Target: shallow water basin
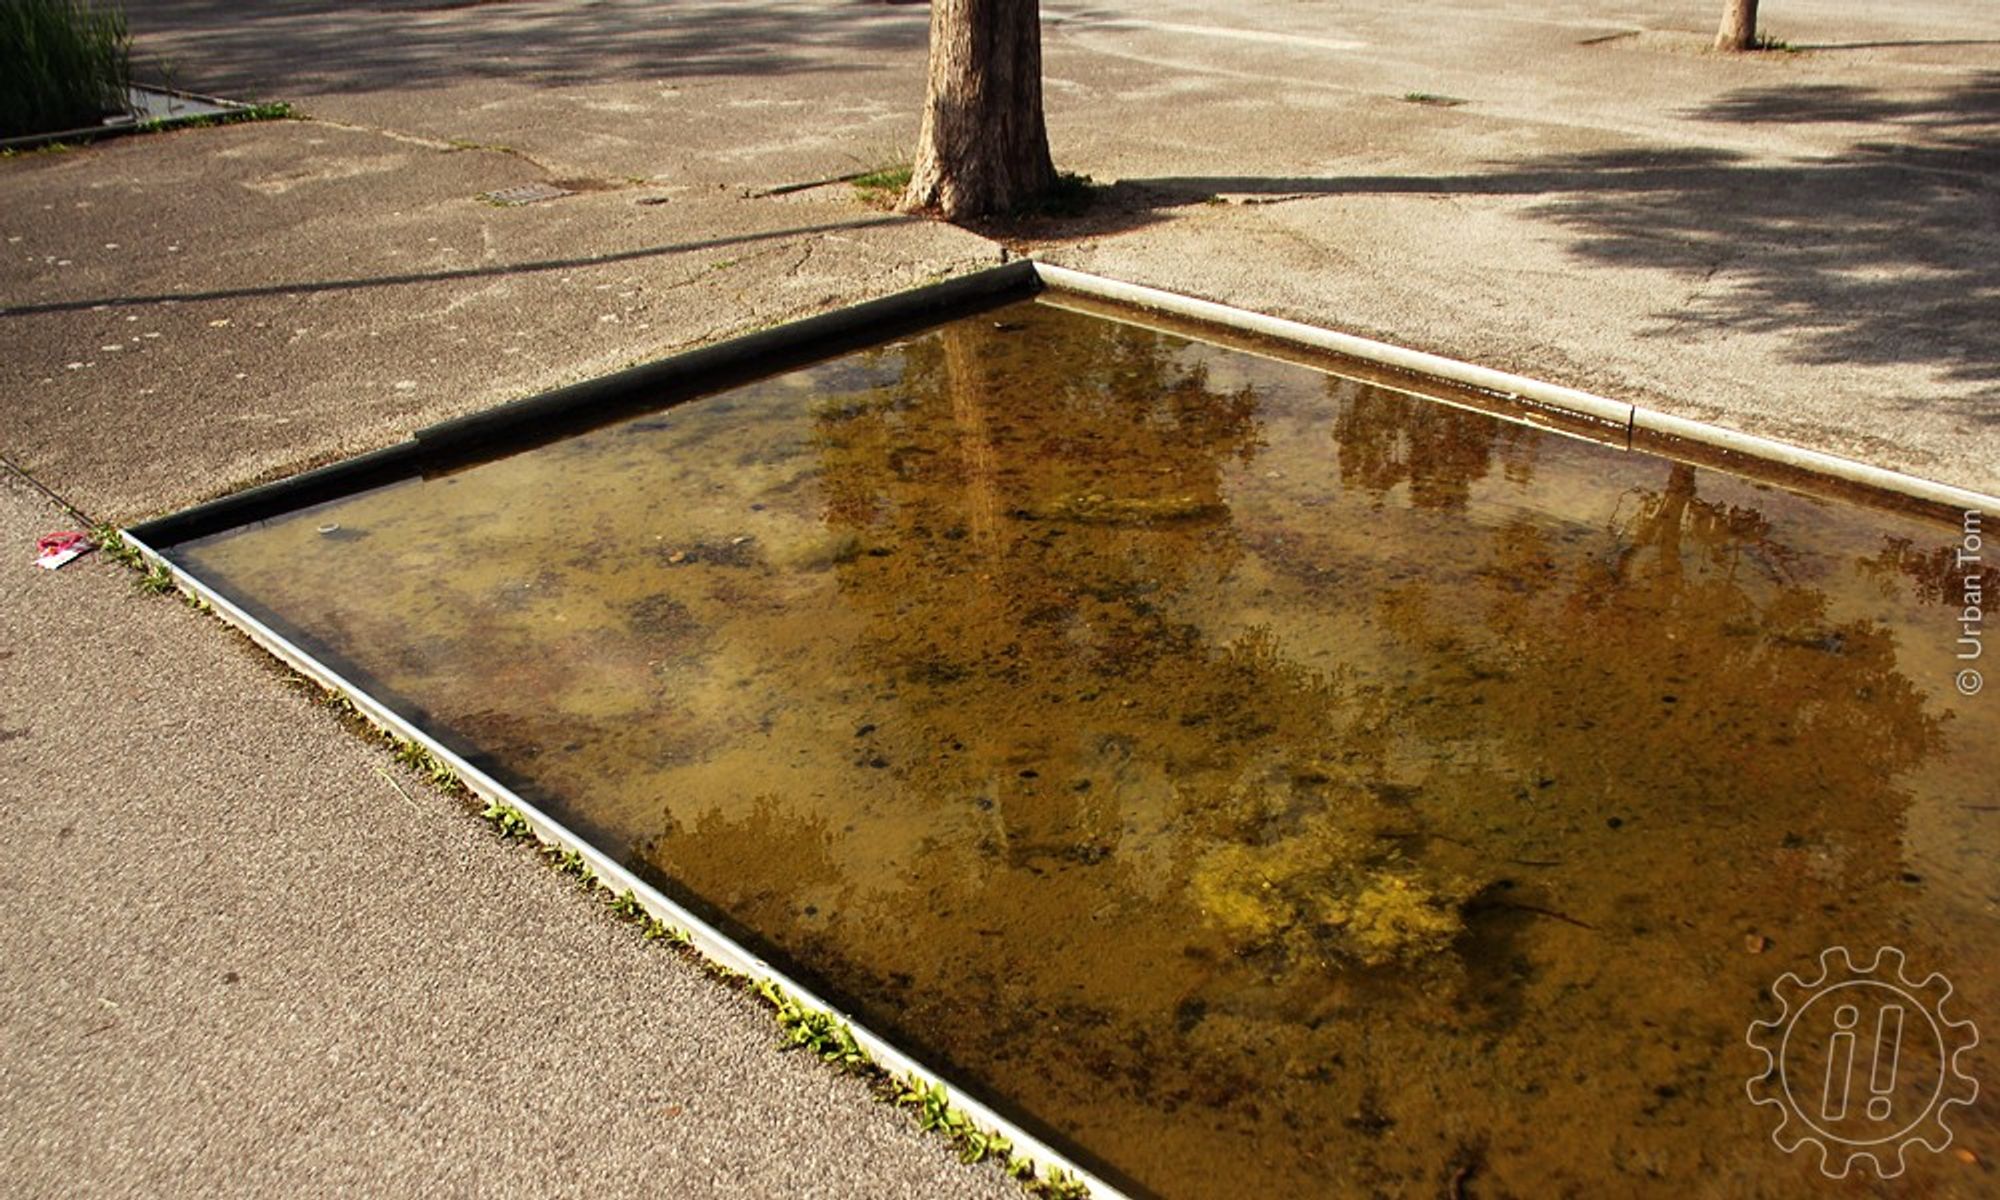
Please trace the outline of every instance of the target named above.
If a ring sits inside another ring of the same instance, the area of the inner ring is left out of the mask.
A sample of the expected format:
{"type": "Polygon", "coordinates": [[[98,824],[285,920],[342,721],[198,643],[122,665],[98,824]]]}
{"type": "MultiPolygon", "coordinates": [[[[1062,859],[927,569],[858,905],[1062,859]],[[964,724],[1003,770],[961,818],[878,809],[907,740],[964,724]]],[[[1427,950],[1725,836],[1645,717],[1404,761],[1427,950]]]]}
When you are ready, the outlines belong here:
{"type": "MultiPolygon", "coordinates": [[[[1781,975],[1815,976],[1822,949],[1894,947],[1953,983],[1949,1019],[2000,1014],[2000,709],[1953,686],[1967,573],[1963,527],[1864,509],[1530,427],[1365,381],[1035,299],[485,463],[394,484],[179,545],[169,555],[686,903],[1133,1193],[1163,1196],[1795,1195],[1821,1183],[1819,1155],[1773,1145],[1777,1115],[1745,1094],[1763,1064],[1745,1032],[1781,1014],[1781,975]]],[[[1948,1114],[1963,1156],[1916,1148],[1891,1194],[1990,1196],[2000,1117],[1991,1093],[1948,1114]]],[[[1827,1130],[1880,1144],[1949,1071],[1918,1038],[1884,1091],[1876,1067],[1853,1065],[1854,1105],[1827,1130]]]]}

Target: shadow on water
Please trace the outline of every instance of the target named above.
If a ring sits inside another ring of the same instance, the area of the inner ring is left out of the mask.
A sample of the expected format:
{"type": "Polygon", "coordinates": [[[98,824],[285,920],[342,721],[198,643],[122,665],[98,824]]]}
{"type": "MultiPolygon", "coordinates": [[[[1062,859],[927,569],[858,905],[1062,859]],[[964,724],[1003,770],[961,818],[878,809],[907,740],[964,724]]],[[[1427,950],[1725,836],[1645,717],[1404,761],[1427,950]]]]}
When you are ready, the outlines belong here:
{"type": "Polygon", "coordinates": [[[1541,197],[1531,214],[1571,233],[1570,252],[1584,262],[1654,269],[1706,286],[1682,306],[1656,313],[1655,334],[1684,338],[1695,332],[1783,332],[1800,363],[1910,366],[1975,386],[1974,399],[1898,396],[1893,403],[1952,406],[1968,421],[1991,427],[2000,414],[2000,212],[2000,72],[1989,72],[1925,97],[1844,86],[1803,85],[1739,90],[1687,115],[1700,121],[1734,125],[1821,124],[1854,127],[1852,142],[1837,156],[1776,161],[1713,148],[1618,150],[1495,163],[1482,172],[1443,176],[1197,177],[1126,180],[1110,188],[1098,211],[1079,225],[1042,227],[1050,238],[1089,237],[1143,226],[1218,196],[1500,195],[1541,197]]]}
{"type": "MultiPolygon", "coordinates": [[[[1029,302],[523,454],[190,544],[183,561],[314,633],[631,862],[796,964],[866,1020],[1158,1196],[1447,1194],[1472,1171],[1493,1193],[1678,1195],[1717,1178],[1742,1197],[1791,1195],[1798,1180],[1743,1097],[1743,1031],[1775,973],[1829,944],[1890,942],[1951,975],[1971,1004],[1994,998],[1989,837],[1972,821],[2000,734],[1986,710],[1952,707],[1939,649],[1956,588],[1944,531],[1826,506],[1685,465],[1608,449],[1148,330],[1029,302]],[[1919,839],[1942,840],[1945,857],[1913,871],[1919,839]]],[[[1911,1178],[1954,1194],[1950,1159],[1924,1159],[1911,1178]]]]}

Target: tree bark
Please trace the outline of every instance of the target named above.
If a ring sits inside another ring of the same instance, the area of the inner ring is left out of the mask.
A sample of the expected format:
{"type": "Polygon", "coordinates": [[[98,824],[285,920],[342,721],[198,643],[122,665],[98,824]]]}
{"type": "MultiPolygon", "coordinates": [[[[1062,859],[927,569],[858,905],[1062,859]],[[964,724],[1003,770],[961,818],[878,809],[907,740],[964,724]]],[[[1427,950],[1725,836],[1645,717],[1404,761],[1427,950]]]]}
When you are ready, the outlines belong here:
{"type": "Polygon", "coordinates": [[[1756,35],[1758,0],[1725,0],[1724,14],[1713,47],[1719,51],[1748,51],[1756,46],[1756,35]]]}
{"type": "Polygon", "coordinates": [[[1043,116],[1039,0],[932,0],[927,103],[911,180],[900,207],[906,210],[934,211],[951,220],[1020,210],[1046,193],[1055,180],[1043,116]]]}

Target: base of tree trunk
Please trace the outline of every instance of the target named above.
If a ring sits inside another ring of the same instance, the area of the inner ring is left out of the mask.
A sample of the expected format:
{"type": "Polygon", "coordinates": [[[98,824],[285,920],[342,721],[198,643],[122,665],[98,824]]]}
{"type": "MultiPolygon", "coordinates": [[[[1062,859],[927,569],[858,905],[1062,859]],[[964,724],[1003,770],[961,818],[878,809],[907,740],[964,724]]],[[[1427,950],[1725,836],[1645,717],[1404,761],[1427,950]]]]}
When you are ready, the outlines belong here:
{"type": "Polygon", "coordinates": [[[959,164],[954,170],[921,157],[913,169],[911,181],[896,206],[899,211],[932,213],[949,220],[984,216],[1007,215],[1031,209],[1052,191],[1056,178],[1052,163],[1044,156],[1038,170],[1032,163],[1024,170],[1015,164],[987,161],[959,164]]]}
{"type": "Polygon", "coordinates": [[[1726,0],[1724,13],[1714,44],[1714,50],[1725,52],[1749,51],[1758,47],[1756,35],[1758,0],[1726,0]]]}
{"type": "Polygon", "coordinates": [[[949,220],[1016,212],[1029,207],[1048,193],[1057,179],[1048,148],[1042,105],[1039,0],[932,0],[928,98],[911,180],[897,208],[935,213],[949,220]]]}
{"type": "Polygon", "coordinates": [[[899,211],[932,213],[949,220],[986,216],[1002,216],[1030,210],[1053,189],[1055,171],[1019,173],[1002,169],[975,171],[969,179],[965,171],[925,170],[921,164],[913,173],[911,183],[896,206],[899,211]]]}

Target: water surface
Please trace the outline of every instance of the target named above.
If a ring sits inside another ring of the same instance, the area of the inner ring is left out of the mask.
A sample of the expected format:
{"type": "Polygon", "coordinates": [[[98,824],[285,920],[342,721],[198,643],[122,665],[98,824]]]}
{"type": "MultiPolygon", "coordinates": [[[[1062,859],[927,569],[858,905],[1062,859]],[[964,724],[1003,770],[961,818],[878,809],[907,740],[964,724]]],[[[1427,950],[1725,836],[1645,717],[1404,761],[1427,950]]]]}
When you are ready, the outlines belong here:
{"type": "MultiPolygon", "coordinates": [[[[1819,1184],[1814,1156],[1781,1154],[1742,1089],[1761,1061],[1743,1042],[1750,1021],[1777,1014],[1767,986],[1831,945],[1894,946],[1956,983],[1952,1014],[2000,1027],[2000,716],[1954,691],[1958,530],[1854,509],[1659,458],[1626,454],[1347,379],[1033,301],[439,478],[400,484],[181,547],[176,557],[399,702],[573,827],[803,973],[881,1028],[1135,1186],[1161,1196],[1789,1196],[1819,1184]]],[[[1891,1195],[1991,1195],[1991,1168],[1917,1150],[1891,1195]]],[[[1992,1086],[1954,1119],[1960,1144],[2000,1158],[1992,1086]]]]}

